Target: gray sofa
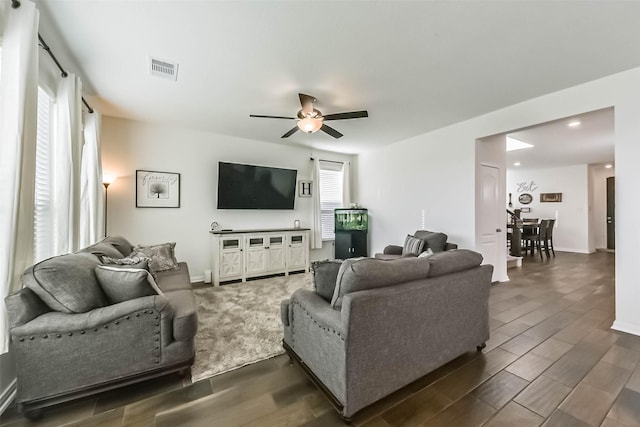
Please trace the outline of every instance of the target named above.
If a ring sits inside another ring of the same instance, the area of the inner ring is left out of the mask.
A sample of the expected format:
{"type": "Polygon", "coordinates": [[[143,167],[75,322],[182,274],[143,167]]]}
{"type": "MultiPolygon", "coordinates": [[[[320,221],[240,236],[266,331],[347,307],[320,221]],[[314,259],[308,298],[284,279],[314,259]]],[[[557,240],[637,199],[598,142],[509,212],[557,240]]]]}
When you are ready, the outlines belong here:
{"type": "Polygon", "coordinates": [[[435,254],[428,258],[402,258],[395,260],[381,260],[369,258],[314,264],[316,290],[300,289],[295,291],[289,299],[282,302],[281,311],[284,328],[284,347],[291,357],[300,364],[310,377],[327,395],[340,414],[348,420],[359,410],[416,380],[466,352],[482,348],[489,337],[488,302],[493,265],[481,265],[482,255],[468,250],[455,250],[435,254]],[[335,287],[331,295],[331,279],[335,287]]]}
{"type": "MultiPolygon", "coordinates": [[[[448,250],[457,249],[458,245],[453,243],[447,242],[448,237],[445,233],[422,230],[417,230],[413,236],[424,241],[424,245],[421,252],[427,251],[429,248],[435,253],[448,250]]],[[[375,258],[389,260],[396,259],[407,255],[403,253],[403,246],[395,245],[388,245],[383,249],[383,253],[379,253],[375,254],[375,258]]]]}
{"type": "MultiPolygon", "coordinates": [[[[32,266],[22,275],[23,289],[5,299],[9,317],[12,350],[17,362],[17,408],[28,417],[35,418],[41,415],[41,408],[76,398],[177,371],[185,372],[192,365],[194,354],[194,339],[197,328],[197,315],[187,265],[179,262],[177,270],[155,273],[156,288],[149,288],[147,295],[114,303],[102,283],[98,280],[96,267],[102,265],[101,256],[107,256],[118,260],[130,254],[133,246],[123,238],[110,238],[75,253],[47,259],[32,266]]],[[[147,280],[146,271],[136,270],[143,278],[147,280]]]]}

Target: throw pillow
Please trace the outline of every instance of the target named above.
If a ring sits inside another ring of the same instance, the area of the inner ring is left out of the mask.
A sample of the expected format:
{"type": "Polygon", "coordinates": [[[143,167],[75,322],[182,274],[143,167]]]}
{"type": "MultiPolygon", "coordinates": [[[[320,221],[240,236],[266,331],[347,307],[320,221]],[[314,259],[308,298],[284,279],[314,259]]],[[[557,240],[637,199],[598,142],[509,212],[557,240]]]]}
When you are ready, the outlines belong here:
{"type": "Polygon", "coordinates": [[[103,239],[101,243],[108,243],[110,244],[126,257],[130,255],[132,251],[133,246],[128,240],[121,236],[109,236],[103,239]]]}
{"type": "Polygon", "coordinates": [[[100,242],[93,245],[87,247],[78,251],[79,252],[85,252],[90,253],[99,257],[106,256],[114,258],[122,258],[123,256],[114,246],[109,243],[100,242]]]}
{"type": "Polygon", "coordinates": [[[148,266],[149,258],[142,256],[134,256],[122,258],[113,258],[106,256],[102,256],[101,260],[104,265],[108,265],[121,268],[132,268],[148,270],[148,266]]]}
{"type": "Polygon", "coordinates": [[[434,232],[423,230],[419,230],[414,233],[414,237],[421,239],[425,241],[425,248],[431,248],[434,253],[444,251],[445,247],[448,237],[446,234],[438,232],[434,232]]]}
{"type": "Polygon", "coordinates": [[[338,273],[335,289],[331,304],[334,309],[341,309],[343,297],[350,293],[368,289],[373,289],[412,281],[426,278],[430,268],[430,262],[428,258],[409,257],[390,260],[385,260],[370,258],[348,259],[343,262],[338,273]]]}
{"type": "Polygon", "coordinates": [[[417,256],[420,258],[428,258],[435,254],[434,253],[431,248],[427,248],[424,252],[420,253],[421,254],[417,256]]]}
{"type": "Polygon", "coordinates": [[[317,294],[330,303],[334,293],[338,272],[343,261],[335,260],[326,260],[324,261],[319,261],[311,263],[311,268],[313,276],[313,280],[314,288],[317,294]]]}
{"type": "Polygon", "coordinates": [[[180,268],[175,257],[174,251],[176,243],[174,242],[148,246],[141,246],[139,245],[135,247],[131,256],[143,256],[149,258],[149,267],[152,273],[170,270],[177,270],[180,268]]]}
{"type": "Polygon", "coordinates": [[[99,257],[89,253],[75,253],[55,257],[44,260],[32,266],[24,272],[21,279],[24,286],[29,288],[53,310],[65,313],[84,313],[96,308],[103,307],[108,304],[108,300],[103,292],[94,272],[95,267],[100,264],[99,257]]]}
{"type": "Polygon", "coordinates": [[[407,234],[404,245],[402,254],[404,255],[410,253],[417,254],[421,253],[425,243],[424,241],[413,236],[407,234]]]}
{"type": "Polygon", "coordinates": [[[95,271],[99,283],[110,302],[114,304],[129,300],[146,296],[162,294],[161,293],[152,276],[147,270],[131,268],[120,268],[112,266],[96,266],[95,271]]]}

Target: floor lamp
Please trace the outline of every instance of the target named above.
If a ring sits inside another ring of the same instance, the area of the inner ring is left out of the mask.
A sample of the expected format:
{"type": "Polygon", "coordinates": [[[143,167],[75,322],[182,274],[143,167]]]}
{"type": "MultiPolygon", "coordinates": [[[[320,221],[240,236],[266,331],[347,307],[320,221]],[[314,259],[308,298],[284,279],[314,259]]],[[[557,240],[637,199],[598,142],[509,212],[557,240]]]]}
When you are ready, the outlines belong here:
{"type": "Polygon", "coordinates": [[[108,194],[108,189],[109,185],[114,181],[111,177],[104,176],[103,179],[103,185],[105,189],[104,208],[104,236],[107,237],[107,214],[108,194]]]}

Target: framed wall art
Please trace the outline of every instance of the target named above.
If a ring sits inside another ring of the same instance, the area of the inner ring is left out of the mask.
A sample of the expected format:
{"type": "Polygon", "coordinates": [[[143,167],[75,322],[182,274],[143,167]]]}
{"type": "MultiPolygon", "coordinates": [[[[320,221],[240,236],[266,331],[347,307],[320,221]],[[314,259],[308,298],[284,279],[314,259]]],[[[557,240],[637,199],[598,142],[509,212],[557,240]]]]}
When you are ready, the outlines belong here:
{"type": "Polygon", "coordinates": [[[145,208],[180,208],[180,173],[163,172],[142,170],[136,170],[136,207],[145,208]]]}
{"type": "Polygon", "coordinates": [[[312,185],[312,181],[306,180],[300,180],[298,181],[299,197],[311,197],[312,185]]]}
{"type": "Polygon", "coordinates": [[[531,194],[527,193],[524,193],[519,195],[518,200],[520,204],[528,205],[529,204],[533,201],[533,198],[531,194]]]}
{"type": "Polygon", "coordinates": [[[562,193],[541,193],[540,196],[540,202],[562,202],[562,193]]]}

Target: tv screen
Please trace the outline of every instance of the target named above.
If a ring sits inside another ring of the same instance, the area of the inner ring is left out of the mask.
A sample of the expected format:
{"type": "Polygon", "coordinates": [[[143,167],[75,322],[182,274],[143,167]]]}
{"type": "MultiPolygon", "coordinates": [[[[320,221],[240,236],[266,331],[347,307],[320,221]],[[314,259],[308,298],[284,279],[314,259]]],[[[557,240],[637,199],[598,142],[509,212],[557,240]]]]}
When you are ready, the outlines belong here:
{"type": "Polygon", "coordinates": [[[297,174],[296,170],[249,165],[219,162],[218,169],[218,194],[217,205],[218,209],[294,209],[295,191],[297,174]]]}

